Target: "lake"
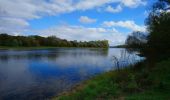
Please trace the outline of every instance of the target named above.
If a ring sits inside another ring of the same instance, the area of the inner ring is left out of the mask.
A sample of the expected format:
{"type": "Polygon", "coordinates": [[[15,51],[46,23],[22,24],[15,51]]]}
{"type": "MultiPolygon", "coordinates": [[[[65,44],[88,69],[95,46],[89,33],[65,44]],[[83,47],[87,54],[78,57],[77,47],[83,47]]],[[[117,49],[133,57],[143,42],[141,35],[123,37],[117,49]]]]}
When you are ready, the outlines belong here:
{"type": "Polygon", "coordinates": [[[0,50],[0,100],[43,100],[49,98],[65,91],[69,90],[77,84],[94,76],[98,74],[106,72],[112,70],[116,70],[116,69],[125,67],[126,65],[133,64],[143,59],[135,54],[137,53],[129,53],[124,49],[117,49],[113,48],[107,49],[83,48],[55,48],[57,49],[52,49],[30,50],[0,50]]]}

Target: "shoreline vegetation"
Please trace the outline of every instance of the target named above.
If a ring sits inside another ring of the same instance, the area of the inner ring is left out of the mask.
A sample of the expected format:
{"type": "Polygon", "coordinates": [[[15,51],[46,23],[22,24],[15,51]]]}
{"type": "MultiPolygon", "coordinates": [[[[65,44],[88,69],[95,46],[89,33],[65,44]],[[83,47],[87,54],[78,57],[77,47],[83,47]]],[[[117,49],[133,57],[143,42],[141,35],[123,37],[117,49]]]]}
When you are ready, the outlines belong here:
{"type": "MultiPolygon", "coordinates": [[[[143,62],[140,62],[132,66],[127,67],[123,69],[107,72],[88,80],[74,88],[72,90],[60,95],[57,97],[53,97],[52,100],[169,100],[170,98],[170,0],[157,0],[152,6],[148,12],[148,16],[145,21],[146,30],[145,32],[135,31],[128,35],[124,45],[114,46],[118,48],[126,47],[130,53],[135,51],[139,53],[146,58],[143,62]]],[[[104,48],[109,48],[108,40],[90,41],[70,41],[63,39],[58,38],[54,36],[45,37],[34,35],[36,36],[13,36],[5,34],[0,34],[0,46],[9,48],[15,47],[13,48],[20,47],[38,47],[36,48],[45,47],[81,47],[104,48]]]]}
{"type": "Polygon", "coordinates": [[[0,46],[0,50],[27,50],[31,49],[29,50],[34,49],[48,49],[59,48],[57,47],[12,47],[4,46],[0,46]]]}
{"type": "Polygon", "coordinates": [[[57,100],[169,100],[170,98],[170,41],[170,0],[156,0],[150,8],[148,12],[148,16],[145,20],[146,31],[134,31],[128,35],[124,45],[114,46],[113,48],[117,47],[118,48],[126,48],[130,53],[135,51],[140,53],[140,55],[146,58],[143,62],[140,62],[133,66],[129,66],[124,69],[112,71],[99,75],[85,82],[78,86],[70,92],[64,94],[57,97],[51,98],[57,100]]]}
{"type": "Polygon", "coordinates": [[[151,66],[148,66],[147,62],[145,61],[138,63],[137,64],[133,66],[129,66],[129,67],[124,69],[111,71],[105,73],[97,76],[82,83],[82,84],[78,85],[70,91],[68,91],[56,97],[53,97],[52,100],[168,100],[170,97],[170,74],[169,76],[170,70],[170,59],[158,62],[155,63],[155,67],[151,66]]]}
{"type": "Polygon", "coordinates": [[[99,49],[108,49],[109,47],[108,48],[104,48],[90,47],[47,47],[43,46],[37,47],[12,47],[4,46],[0,46],[0,50],[30,50],[43,49],[51,49],[64,48],[86,48],[99,49]]]}
{"type": "Polygon", "coordinates": [[[78,40],[70,41],[65,39],[61,39],[55,36],[52,36],[44,37],[36,35],[26,36],[15,36],[9,35],[5,33],[1,33],[3,34],[0,34],[0,47],[13,48],[17,48],[24,47],[22,48],[30,47],[30,48],[34,47],[36,48],[41,47],[39,48],[44,47],[51,47],[49,48],[54,47],[87,47],[92,48],[90,47],[95,48],[108,48],[109,46],[108,40],[104,40],[88,41],[76,41],[78,40]]]}

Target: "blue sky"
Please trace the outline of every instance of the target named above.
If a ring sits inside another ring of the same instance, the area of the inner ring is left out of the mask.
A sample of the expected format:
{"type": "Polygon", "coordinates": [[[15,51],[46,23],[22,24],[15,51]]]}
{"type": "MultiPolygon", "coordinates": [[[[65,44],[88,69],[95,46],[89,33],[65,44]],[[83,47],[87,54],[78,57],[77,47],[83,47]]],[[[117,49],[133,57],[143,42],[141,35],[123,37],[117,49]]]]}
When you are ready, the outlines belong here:
{"type": "Polygon", "coordinates": [[[145,32],[146,28],[144,22],[144,21],[147,16],[147,12],[150,6],[154,0],[35,0],[0,0],[0,33],[5,32],[9,34],[18,35],[36,35],[47,36],[54,35],[60,38],[71,40],[87,41],[94,40],[101,40],[105,39],[109,40],[110,45],[116,45],[124,43],[127,36],[133,31],[141,31],[145,32]]]}

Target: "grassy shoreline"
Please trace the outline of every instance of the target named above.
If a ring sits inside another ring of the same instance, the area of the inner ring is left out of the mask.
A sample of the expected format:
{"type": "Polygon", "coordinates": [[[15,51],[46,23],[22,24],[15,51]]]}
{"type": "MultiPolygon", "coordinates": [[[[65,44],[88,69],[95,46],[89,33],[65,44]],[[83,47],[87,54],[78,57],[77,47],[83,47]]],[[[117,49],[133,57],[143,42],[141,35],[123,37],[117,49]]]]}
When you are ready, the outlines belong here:
{"type": "Polygon", "coordinates": [[[97,76],[91,79],[86,81],[80,85],[79,85],[71,91],[62,94],[56,97],[52,98],[52,100],[116,100],[164,100],[168,100],[170,97],[170,69],[170,58],[169,60],[161,61],[162,62],[157,62],[154,67],[152,66],[148,66],[147,62],[142,62],[135,65],[136,66],[131,66],[122,70],[116,71],[111,71],[97,76]]]}

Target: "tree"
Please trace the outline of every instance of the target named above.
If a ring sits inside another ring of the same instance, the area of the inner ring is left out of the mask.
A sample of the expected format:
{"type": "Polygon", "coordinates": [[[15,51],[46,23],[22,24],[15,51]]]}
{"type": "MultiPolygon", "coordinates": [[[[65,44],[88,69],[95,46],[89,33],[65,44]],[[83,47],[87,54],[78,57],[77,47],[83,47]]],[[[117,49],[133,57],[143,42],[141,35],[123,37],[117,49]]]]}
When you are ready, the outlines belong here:
{"type": "Polygon", "coordinates": [[[66,39],[62,39],[55,37],[57,36],[42,37],[37,35],[29,36],[13,36],[6,34],[0,34],[0,46],[15,46],[19,47],[17,46],[24,47],[30,47],[45,46],[62,47],[94,47],[107,48],[109,45],[107,40],[97,41],[93,41],[85,42],[87,41],[81,42],[81,41],[79,42],[75,40],[76,41],[67,41],[66,39]]]}
{"type": "Polygon", "coordinates": [[[161,53],[168,53],[170,50],[170,0],[160,0],[154,4],[149,15],[149,16],[146,21],[146,24],[148,28],[149,34],[148,40],[148,44],[150,47],[150,48],[154,49],[155,52],[159,53],[163,52],[161,53]]]}
{"type": "Polygon", "coordinates": [[[147,35],[145,35],[145,33],[138,31],[133,31],[135,32],[131,32],[133,33],[127,37],[129,38],[127,38],[125,44],[128,46],[126,47],[135,48],[141,48],[145,46],[147,42],[147,35]]]}

